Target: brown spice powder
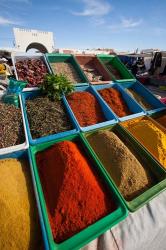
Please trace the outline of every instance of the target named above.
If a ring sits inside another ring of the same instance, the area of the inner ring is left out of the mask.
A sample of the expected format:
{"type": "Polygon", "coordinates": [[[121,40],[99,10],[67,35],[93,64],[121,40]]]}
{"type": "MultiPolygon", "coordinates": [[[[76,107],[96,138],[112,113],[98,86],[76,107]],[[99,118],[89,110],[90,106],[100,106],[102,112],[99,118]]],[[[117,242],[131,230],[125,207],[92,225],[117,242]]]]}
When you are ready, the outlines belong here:
{"type": "Polygon", "coordinates": [[[149,173],[119,138],[113,132],[109,131],[100,131],[89,136],[88,135],[88,140],[104,166],[118,187],[120,191],[124,197],[128,201],[133,199],[139,195],[152,185],[152,179],[149,173]]]}

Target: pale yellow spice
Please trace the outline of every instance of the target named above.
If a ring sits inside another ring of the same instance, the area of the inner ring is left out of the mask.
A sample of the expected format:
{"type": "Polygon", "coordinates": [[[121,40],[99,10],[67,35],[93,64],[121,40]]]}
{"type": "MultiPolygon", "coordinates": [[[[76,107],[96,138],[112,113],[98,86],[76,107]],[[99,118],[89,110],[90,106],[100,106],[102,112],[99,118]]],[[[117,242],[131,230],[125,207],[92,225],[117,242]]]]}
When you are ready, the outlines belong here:
{"type": "Polygon", "coordinates": [[[143,120],[138,120],[134,121],[131,120],[126,123],[125,126],[150,152],[161,164],[162,165],[166,168],[166,131],[162,130],[152,121],[148,119],[141,119],[143,120]]]}
{"type": "Polygon", "coordinates": [[[32,190],[32,184],[30,180],[29,171],[28,166],[20,162],[16,159],[5,159],[0,161],[0,249],[7,250],[31,250],[40,249],[39,244],[40,238],[39,240],[40,230],[38,224],[36,206],[32,190]]]}

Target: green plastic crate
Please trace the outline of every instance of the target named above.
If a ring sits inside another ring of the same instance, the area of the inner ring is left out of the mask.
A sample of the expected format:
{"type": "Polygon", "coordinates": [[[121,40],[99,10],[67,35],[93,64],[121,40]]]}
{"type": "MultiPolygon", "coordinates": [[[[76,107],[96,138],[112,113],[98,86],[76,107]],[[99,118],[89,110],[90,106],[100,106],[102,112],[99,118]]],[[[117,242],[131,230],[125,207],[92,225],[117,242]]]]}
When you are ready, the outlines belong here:
{"type": "Polygon", "coordinates": [[[148,167],[152,173],[156,178],[156,184],[150,188],[145,191],[141,194],[132,200],[130,201],[125,200],[122,194],[118,191],[120,194],[123,201],[125,205],[128,209],[129,211],[134,212],[150,201],[150,200],[156,196],[161,192],[166,189],[166,173],[162,167],[152,158],[150,154],[145,151],[125,130],[118,124],[113,126],[109,126],[89,132],[83,134],[84,140],[91,153],[92,157],[99,161],[100,166],[103,167],[104,170],[111,180],[115,188],[118,190],[118,188],[112,179],[110,175],[104,167],[102,163],[90,144],[88,140],[88,136],[92,134],[98,132],[96,131],[110,130],[114,131],[118,136],[127,146],[132,147],[134,154],[136,154],[139,158],[143,164],[147,165],[148,163],[148,167]]]}
{"type": "Polygon", "coordinates": [[[82,70],[80,66],[75,59],[75,57],[73,55],[69,54],[59,54],[47,53],[46,56],[46,58],[48,62],[50,68],[52,72],[53,73],[54,73],[50,63],[67,62],[71,64],[77,73],[81,80],[81,82],[79,83],[74,84],[75,86],[79,86],[88,85],[88,80],[86,76],[82,70]]]}
{"type": "Polygon", "coordinates": [[[111,55],[104,55],[101,54],[97,55],[98,58],[105,68],[109,73],[115,81],[122,82],[131,81],[136,80],[134,76],[121,61],[117,56],[111,55]],[[121,79],[116,78],[116,76],[107,68],[106,64],[113,66],[114,68],[118,70],[121,76],[121,79]]]}
{"type": "Polygon", "coordinates": [[[114,187],[103,169],[91,156],[88,149],[85,144],[81,134],[77,135],[74,135],[66,137],[62,139],[56,140],[33,146],[30,146],[30,150],[29,148],[32,163],[31,166],[34,172],[38,193],[42,209],[42,212],[45,224],[48,239],[51,250],[73,250],[78,249],[82,247],[115,225],[124,219],[125,219],[128,214],[119,194],[114,187]],[[80,232],[76,234],[70,238],[59,244],[55,243],[52,233],[47,213],[47,210],[44,196],[36,163],[35,156],[36,153],[44,150],[57,142],[64,141],[64,140],[75,141],[80,141],[86,154],[92,163],[93,168],[98,174],[100,176],[110,192],[116,205],[117,209],[108,215],[104,217],[80,232]]]}
{"type": "Polygon", "coordinates": [[[164,126],[157,121],[156,119],[162,116],[166,115],[166,107],[165,110],[164,110],[157,112],[154,113],[149,116],[154,120],[156,121],[154,122],[157,122],[160,126],[164,127],[165,130],[166,128],[166,123],[165,125],[165,126],[164,126]]]}

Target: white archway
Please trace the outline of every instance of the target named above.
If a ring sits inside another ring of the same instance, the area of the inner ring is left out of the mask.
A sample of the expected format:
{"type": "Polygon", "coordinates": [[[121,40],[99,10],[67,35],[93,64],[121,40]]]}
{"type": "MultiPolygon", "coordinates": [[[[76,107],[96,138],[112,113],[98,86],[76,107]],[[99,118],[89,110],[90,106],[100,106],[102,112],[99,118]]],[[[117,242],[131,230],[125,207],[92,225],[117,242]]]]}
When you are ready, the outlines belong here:
{"type": "Polygon", "coordinates": [[[37,49],[41,52],[44,51],[43,53],[47,52],[51,53],[54,49],[54,44],[53,33],[51,32],[41,31],[28,29],[14,28],[13,28],[15,40],[15,46],[17,50],[18,51],[22,52],[26,52],[28,49],[33,48],[37,49]]]}

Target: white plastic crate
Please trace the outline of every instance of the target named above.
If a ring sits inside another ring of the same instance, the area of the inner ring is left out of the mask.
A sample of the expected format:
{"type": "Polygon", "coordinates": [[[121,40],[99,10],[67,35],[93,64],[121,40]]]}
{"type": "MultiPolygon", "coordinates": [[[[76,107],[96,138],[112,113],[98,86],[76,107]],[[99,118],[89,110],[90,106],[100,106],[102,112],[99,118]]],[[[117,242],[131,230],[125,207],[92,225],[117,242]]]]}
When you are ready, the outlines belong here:
{"type": "Polygon", "coordinates": [[[27,149],[29,146],[28,138],[25,124],[25,120],[23,110],[21,99],[21,97],[19,94],[19,99],[21,111],[22,115],[23,125],[25,140],[25,142],[21,144],[13,146],[12,146],[5,148],[0,148],[0,155],[6,154],[21,150],[27,149]]]}
{"type": "MultiPolygon", "coordinates": [[[[51,70],[48,63],[46,58],[44,54],[40,53],[34,54],[35,53],[30,54],[32,53],[12,53],[12,55],[11,56],[14,69],[15,75],[17,80],[19,80],[19,78],[17,72],[16,67],[15,65],[18,60],[22,60],[30,58],[31,59],[42,59],[44,62],[47,68],[49,74],[50,72],[51,74],[51,70]]],[[[27,87],[23,89],[23,92],[28,91],[36,90],[40,88],[37,87],[27,87]]]]}

